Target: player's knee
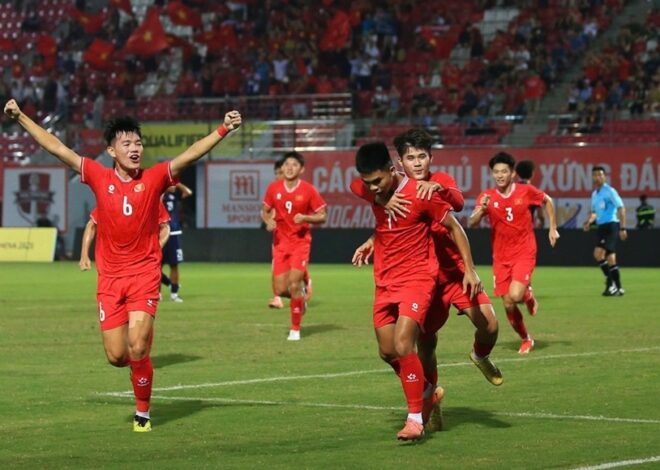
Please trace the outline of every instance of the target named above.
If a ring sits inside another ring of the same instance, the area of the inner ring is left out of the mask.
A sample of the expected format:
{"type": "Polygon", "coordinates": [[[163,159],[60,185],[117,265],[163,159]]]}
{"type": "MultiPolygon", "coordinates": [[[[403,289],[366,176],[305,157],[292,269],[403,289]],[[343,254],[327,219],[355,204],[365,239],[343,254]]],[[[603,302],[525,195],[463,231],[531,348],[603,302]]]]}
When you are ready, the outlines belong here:
{"type": "Polygon", "coordinates": [[[113,366],[119,368],[128,366],[128,357],[124,354],[115,353],[115,352],[106,351],[106,356],[109,364],[113,366]]]}
{"type": "Polygon", "coordinates": [[[391,353],[380,350],[379,351],[379,355],[382,360],[388,364],[390,364],[396,359],[397,355],[393,352],[391,353]]]}
{"type": "Polygon", "coordinates": [[[414,343],[405,339],[396,339],[395,342],[395,348],[396,352],[399,357],[403,357],[408,355],[415,351],[414,343]]]}
{"type": "Polygon", "coordinates": [[[144,358],[148,353],[148,342],[146,341],[140,340],[133,343],[134,344],[129,344],[129,353],[131,358],[135,360],[139,360],[144,358]]]}

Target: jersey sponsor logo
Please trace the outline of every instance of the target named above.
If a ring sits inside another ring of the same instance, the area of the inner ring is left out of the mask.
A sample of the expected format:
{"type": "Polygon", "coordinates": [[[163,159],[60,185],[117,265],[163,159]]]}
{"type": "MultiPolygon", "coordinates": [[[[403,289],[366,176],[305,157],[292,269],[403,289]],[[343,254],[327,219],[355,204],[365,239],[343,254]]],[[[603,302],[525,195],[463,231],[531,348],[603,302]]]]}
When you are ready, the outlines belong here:
{"type": "Polygon", "coordinates": [[[281,200],[282,196],[281,193],[277,193],[276,195],[276,199],[279,200],[281,200]]]}
{"type": "Polygon", "coordinates": [[[134,192],[140,192],[144,191],[145,187],[143,183],[138,183],[134,188],[134,192]]]}
{"type": "Polygon", "coordinates": [[[409,382],[414,382],[418,380],[418,379],[415,373],[411,373],[406,376],[406,381],[409,382]]]}
{"type": "Polygon", "coordinates": [[[494,207],[497,208],[499,207],[499,202],[495,201],[494,203],[494,207]]]}
{"type": "Polygon", "coordinates": [[[143,387],[149,385],[150,382],[148,378],[144,377],[140,377],[137,382],[137,385],[143,387]]]}
{"type": "Polygon", "coordinates": [[[411,306],[411,308],[414,312],[418,312],[419,307],[418,303],[413,302],[411,306]]]}
{"type": "Polygon", "coordinates": [[[110,194],[114,194],[115,189],[116,189],[114,185],[112,184],[111,183],[108,187],[108,193],[110,194]]]}
{"type": "Polygon", "coordinates": [[[154,300],[150,299],[147,299],[147,304],[149,307],[153,307],[154,305],[154,300]]]}

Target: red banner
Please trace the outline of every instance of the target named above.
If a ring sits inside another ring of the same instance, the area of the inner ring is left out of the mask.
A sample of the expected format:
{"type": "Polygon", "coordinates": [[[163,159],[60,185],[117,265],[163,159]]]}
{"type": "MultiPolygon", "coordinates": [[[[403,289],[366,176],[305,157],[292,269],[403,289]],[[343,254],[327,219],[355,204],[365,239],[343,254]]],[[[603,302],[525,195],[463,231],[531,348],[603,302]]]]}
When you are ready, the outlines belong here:
{"type": "MultiPolygon", "coordinates": [[[[591,168],[597,165],[605,167],[608,174],[608,181],[619,193],[628,209],[628,225],[634,224],[633,208],[638,204],[638,197],[642,194],[648,195],[650,204],[660,205],[660,150],[656,147],[591,147],[587,148],[518,148],[506,149],[517,160],[531,160],[537,165],[532,183],[554,198],[559,226],[565,228],[579,228],[589,215],[592,186],[591,168]]],[[[208,189],[206,207],[207,220],[198,223],[208,227],[258,227],[260,203],[263,197],[263,191],[272,178],[272,163],[256,162],[233,162],[219,165],[213,162],[213,177],[203,183],[208,189]]],[[[373,214],[369,206],[354,196],[350,190],[350,182],[358,176],[354,165],[355,151],[338,151],[334,152],[306,152],[304,178],[317,188],[328,205],[328,218],[324,228],[370,228],[374,226],[373,214]]],[[[494,148],[437,150],[433,151],[432,171],[443,171],[452,175],[465,195],[466,205],[463,211],[457,215],[461,223],[466,223],[466,218],[473,208],[475,199],[482,190],[492,186],[488,160],[501,149],[494,148]]],[[[391,151],[393,162],[397,161],[396,151],[391,151]]]]}

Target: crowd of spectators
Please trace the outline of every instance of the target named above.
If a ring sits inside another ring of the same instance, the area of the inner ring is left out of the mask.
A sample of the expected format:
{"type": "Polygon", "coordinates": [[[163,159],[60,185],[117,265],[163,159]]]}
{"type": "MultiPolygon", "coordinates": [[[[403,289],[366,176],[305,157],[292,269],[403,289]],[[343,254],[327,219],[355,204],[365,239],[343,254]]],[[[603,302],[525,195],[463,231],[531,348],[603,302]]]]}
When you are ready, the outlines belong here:
{"type": "MultiPolygon", "coordinates": [[[[576,56],[584,52],[590,40],[609,24],[610,19],[621,7],[622,0],[396,0],[376,2],[364,0],[282,0],[226,2],[207,0],[46,0],[0,1],[0,21],[21,25],[0,31],[0,59],[4,72],[0,81],[0,98],[16,97],[29,114],[63,118],[97,127],[105,116],[131,103],[157,99],[178,103],[174,113],[187,113],[186,99],[228,97],[352,93],[355,115],[386,118],[411,117],[425,128],[435,126],[439,114],[450,114],[478,132],[492,115],[524,115],[537,109],[539,100],[576,56]],[[484,13],[495,8],[513,12],[512,19],[490,38],[483,33],[484,13]],[[152,39],[145,45],[146,33],[152,39]]],[[[302,103],[294,103],[289,107],[269,106],[262,117],[308,117],[310,109],[302,103]]]]}

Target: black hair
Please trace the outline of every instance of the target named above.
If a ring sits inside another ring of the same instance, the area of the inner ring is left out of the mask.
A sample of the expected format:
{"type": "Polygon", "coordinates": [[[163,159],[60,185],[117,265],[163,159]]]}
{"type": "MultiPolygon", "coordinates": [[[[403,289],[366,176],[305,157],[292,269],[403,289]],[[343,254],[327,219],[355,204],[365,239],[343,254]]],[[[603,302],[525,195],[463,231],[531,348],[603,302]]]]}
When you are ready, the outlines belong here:
{"type": "Polygon", "coordinates": [[[356,169],[361,174],[368,174],[380,170],[388,170],[393,166],[388,149],[385,143],[381,141],[364,144],[360,147],[356,155],[356,169]]]}
{"type": "Polygon", "coordinates": [[[516,166],[515,165],[515,170],[518,176],[522,179],[527,180],[531,180],[535,167],[533,162],[529,160],[525,160],[518,162],[516,166]]]}
{"type": "Polygon", "coordinates": [[[142,137],[140,125],[137,120],[131,117],[120,117],[110,120],[106,126],[104,133],[104,138],[108,146],[111,145],[112,141],[120,134],[125,133],[136,133],[140,138],[142,137]]]}
{"type": "Polygon", "coordinates": [[[594,166],[592,169],[592,173],[597,171],[601,171],[605,174],[607,174],[606,169],[602,166],[594,166]]]}
{"type": "Polygon", "coordinates": [[[428,151],[430,150],[435,140],[430,134],[423,129],[419,128],[413,128],[395,137],[393,143],[400,157],[403,156],[407,149],[411,147],[428,151]]]}
{"type": "Polygon", "coordinates": [[[643,194],[639,196],[639,198],[642,203],[646,203],[648,196],[645,194],[643,194]]]}
{"type": "Polygon", "coordinates": [[[283,158],[276,160],[274,163],[274,171],[276,171],[280,170],[283,165],[284,161],[284,159],[283,158]]]}
{"type": "Polygon", "coordinates": [[[495,165],[500,163],[508,165],[513,172],[515,165],[515,160],[513,156],[505,152],[500,152],[490,159],[489,164],[489,168],[493,169],[495,165]]]}
{"type": "Polygon", "coordinates": [[[299,152],[295,151],[292,151],[285,153],[281,159],[281,167],[288,158],[292,158],[296,160],[303,168],[304,166],[304,157],[299,152]]]}

